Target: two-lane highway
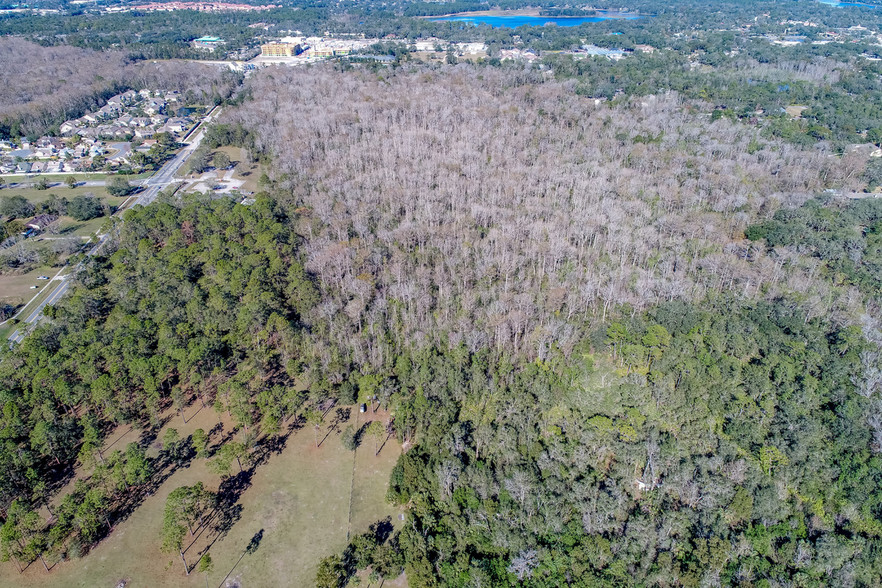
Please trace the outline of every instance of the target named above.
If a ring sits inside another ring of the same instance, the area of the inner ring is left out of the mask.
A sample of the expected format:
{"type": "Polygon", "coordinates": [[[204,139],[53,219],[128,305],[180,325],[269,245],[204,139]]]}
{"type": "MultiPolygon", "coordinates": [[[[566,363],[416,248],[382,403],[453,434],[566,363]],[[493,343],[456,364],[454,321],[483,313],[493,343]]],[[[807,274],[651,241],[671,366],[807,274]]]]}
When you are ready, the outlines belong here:
{"type": "MultiPolygon", "coordinates": [[[[162,190],[175,182],[175,175],[183,166],[192,154],[200,145],[204,137],[204,125],[212,120],[219,112],[219,107],[215,107],[208,114],[182,141],[186,144],[177,155],[165,164],[143,183],[144,189],[134,197],[133,205],[149,205],[162,190]]],[[[55,304],[66,292],[73,277],[82,265],[82,261],[75,266],[67,274],[56,276],[57,284],[51,292],[23,321],[23,325],[8,338],[13,343],[20,343],[28,333],[29,329],[37,323],[42,315],[45,306],[55,304]]],[[[87,254],[93,256],[97,254],[106,241],[108,235],[102,235],[96,245],[87,254]]]]}

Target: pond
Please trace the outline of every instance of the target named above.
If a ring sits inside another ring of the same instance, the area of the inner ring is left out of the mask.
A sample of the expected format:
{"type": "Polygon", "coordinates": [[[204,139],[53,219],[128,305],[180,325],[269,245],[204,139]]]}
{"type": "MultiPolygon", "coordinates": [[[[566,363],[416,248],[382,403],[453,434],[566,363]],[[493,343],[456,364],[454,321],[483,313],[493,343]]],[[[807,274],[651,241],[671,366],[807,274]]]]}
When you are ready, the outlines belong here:
{"type": "Polygon", "coordinates": [[[454,15],[429,19],[436,22],[455,21],[476,25],[486,24],[494,28],[516,28],[522,26],[538,26],[553,25],[565,27],[572,27],[586,23],[590,23],[613,19],[634,19],[641,18],[641,16],[618,13],[600,13],[590,17],[557,17],[514,15],[497,16],[481,15],[454,15]]]}
{"type": "Polygon", "coordinates": [[[855,2],[832,0],[818,0],[822,3],[832,6],[842,7],[849,6],[856,6],[868,8],[879,8],[880,6],[876,4],[871,4],[859,2],[855,2]]]}

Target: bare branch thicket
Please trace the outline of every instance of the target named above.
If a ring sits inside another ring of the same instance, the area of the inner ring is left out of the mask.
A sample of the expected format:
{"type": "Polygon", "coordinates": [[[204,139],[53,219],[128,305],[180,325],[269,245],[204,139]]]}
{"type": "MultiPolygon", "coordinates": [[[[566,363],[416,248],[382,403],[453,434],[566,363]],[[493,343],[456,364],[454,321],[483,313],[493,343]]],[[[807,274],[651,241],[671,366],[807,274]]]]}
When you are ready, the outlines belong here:
{"type": "Polygon", "coordinates": [[[567,353],[585,332],[561,327],[561,322],[583,325],[605,320],[613,308],[630,307],[637,311],[671,299],[696,300],[724,292],[750,298],[779,296],[784,289],[795,289],[812,315],[850,316],[858,302],[825,289],[808,262],[798,257],[781,260],[744,240],[742,231],[748,224],[770,216],[780,206],[797,206],[832,183],[845,186],[863,160],[830,157],[824,145],[806,150],[782,143],[769,144],[754,127],[698,116],[677,94],[645,97],[612,107],[575,94],[571,84],[540,80],[538,72],[461,66],[431,70],[416,68],[381,73],[337,72],[325,67],[273,71],[250,79],[252,99],[228,116],[257,132],[255,148],[272,156],[276,194],[293,209],[303,205],[312,211],[301,227],[308,238],[308,266],[329,288],[340,336],[361,361],[381,361],[384,345],[349,336],[382,325],[397,341],[442,343],[484,344],[534,356],[555,345],[567,353]],[[747,149],[752,140],[767,145],[762,149],[747,149]]]}

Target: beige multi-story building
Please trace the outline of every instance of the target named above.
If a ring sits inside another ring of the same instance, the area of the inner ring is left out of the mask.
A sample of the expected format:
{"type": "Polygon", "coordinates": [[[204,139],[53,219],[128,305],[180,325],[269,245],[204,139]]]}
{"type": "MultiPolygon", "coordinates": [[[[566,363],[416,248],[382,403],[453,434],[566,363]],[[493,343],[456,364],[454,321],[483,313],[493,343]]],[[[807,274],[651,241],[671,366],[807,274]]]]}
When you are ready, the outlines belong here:
{"type": "Polygon", "coordinates": [[[274,42],[261,45],[261,55],[265,57],[291,57],[296,55],[298,45],[287,43],[282,43],[274,42]]]}

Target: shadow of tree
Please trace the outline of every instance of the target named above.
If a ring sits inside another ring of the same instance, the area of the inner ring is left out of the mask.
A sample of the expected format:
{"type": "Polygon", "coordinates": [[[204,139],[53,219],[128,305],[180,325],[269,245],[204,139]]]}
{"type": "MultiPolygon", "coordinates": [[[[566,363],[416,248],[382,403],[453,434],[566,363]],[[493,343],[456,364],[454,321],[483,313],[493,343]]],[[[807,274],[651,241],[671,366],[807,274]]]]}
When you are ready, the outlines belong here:
{"type": "Polygon", "coordinates": [[[369,533],[373,534],[377,544],[383,544],[391,535],[394,530],[391,516],[387,516],[387,517],[374,523],[369,526],[369,533]]]}
{"type": "Polygon", "coordinates": [[[264,529],[260,529],[251,539],[245,551],[247,554],[251,554],[255,553],[259,546],[263,537],[264,533],[264,529]]]}

